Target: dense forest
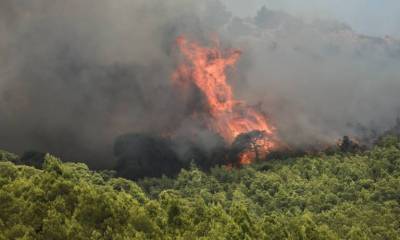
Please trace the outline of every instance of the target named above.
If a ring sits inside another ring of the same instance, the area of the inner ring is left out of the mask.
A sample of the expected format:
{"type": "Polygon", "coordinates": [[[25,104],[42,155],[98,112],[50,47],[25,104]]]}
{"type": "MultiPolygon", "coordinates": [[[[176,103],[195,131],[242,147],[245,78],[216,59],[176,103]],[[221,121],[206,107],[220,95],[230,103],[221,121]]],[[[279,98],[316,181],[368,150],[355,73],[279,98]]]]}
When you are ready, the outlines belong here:
{"type": "Polygon", "coordinates": [[[50,155],[45,155],[43,165],[34,167],[21,164],[19,156],[4,151],[0,152],[0,239],[238,239],[400,239],[400,140],[396,137],[386,137],[369,150],[355,153],[316,154],[258,163],[239,169],[231,169],[221,166],[204,173],[194,165],[188,170],[182,170],[177,177],[147,178],[135,182],[114,176],[113,171],[92,171],[83,163],[65,163],[50,155]]]}
{"type": "Polygon", "coordinates": [[[0,0],[0,240],[128,240],[132,239],[171,240],[320,240],[344,239],[349,240],[400,240],[400,13],[400,1],[355,0],[351,1],[329,0],[128,0],[122,1],[100,0],[0,0]]]}

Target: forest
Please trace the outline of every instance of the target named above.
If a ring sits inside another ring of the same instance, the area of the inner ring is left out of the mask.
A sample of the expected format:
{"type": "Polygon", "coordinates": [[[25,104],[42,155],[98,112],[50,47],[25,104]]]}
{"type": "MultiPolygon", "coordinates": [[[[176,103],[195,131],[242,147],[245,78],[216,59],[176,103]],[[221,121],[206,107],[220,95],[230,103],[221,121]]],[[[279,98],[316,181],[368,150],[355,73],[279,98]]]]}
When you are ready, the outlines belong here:
{"type": "Polygon", "coordinates": [[[259,162],[240,168],[215,167],[205,173],[194,164],[189,169],[181,171],[176,177],[146,178],[134,181],[118,177],[114,171],[92,171],[83,163],[64,162],[46,153],[42,166],[23,161],[16,155],[4,151],[0,151],[0,239],[191,239],[347,239],[351,240],[368,239],[400,239],[400,142],[398,137],[387,136],[365,151],[339,151],[329,154],[322,152],[259,162]]]}
{"type": "Polygon", "coordinates": [[[329,0],[125,0],[120,1],[100,0],[0,0],[0,240],[101,240],[194,240],[320,240],[344,239],[349,240],[400,240],[400,1],[355,0],[351,1],[329,0]]]}

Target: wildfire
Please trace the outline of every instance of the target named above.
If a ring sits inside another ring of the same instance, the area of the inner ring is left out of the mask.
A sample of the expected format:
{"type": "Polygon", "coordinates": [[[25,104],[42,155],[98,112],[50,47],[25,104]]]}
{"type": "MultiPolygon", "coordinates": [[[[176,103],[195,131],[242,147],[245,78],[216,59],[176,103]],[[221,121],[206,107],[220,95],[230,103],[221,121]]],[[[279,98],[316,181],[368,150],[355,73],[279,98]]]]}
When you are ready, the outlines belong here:
{"type": "Polygon", "coordinates": [[[234,66],[239,59],[241,54],[240,50],[221,50],[218,43],[213,47],[202,47],[198,43],[189,41],[183,37],[178,37],[177,42],[179,48],[188,61],[180,65],[173,76],[174,82],[181,85],[192,83],[202,92],[206,100],[209,110],[210,117],[207,123],[208,127],[219,134],[231,145],[239,135],[256,131],[262,133],[263,138],[258,138],[253,141],[258,146],[251,150],[244,151],[240,155],[240,160],[241,164],[249,164],[261,155],[268,153],[271,149],[275,147],[274,134],[274,128],[270,126],[264,114],[243,102],[235,99],[232,88],[227,81],[226,69],[234,66]]]}

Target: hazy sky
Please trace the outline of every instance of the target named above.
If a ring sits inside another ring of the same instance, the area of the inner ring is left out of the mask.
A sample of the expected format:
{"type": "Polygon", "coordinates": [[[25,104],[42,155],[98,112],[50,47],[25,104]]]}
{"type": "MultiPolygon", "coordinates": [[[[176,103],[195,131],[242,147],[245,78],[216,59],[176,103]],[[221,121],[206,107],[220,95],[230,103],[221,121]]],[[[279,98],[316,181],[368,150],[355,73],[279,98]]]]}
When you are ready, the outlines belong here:
{"type": "MultiPolygon", "coordinates": [[[[176,37],[183,33],[192,39],[213,46],[209,35],[221,33],[224,46],[232,46],[243,50],[243,56],[231,78],[237,98],[258,106],[270,117],[286,144],[299,146],[313,142],[333,142],[345,135],[357,136],[360,124],[375,131],[383,131],[392,126],[396,117],[400,115],[400,80],[400,63],[399,44],[395,41],[386,44],[366,38],[345,38],[341,33],[305,24],[284,24],[277,34],[236,20],[222,28],[229,20],[220,5],[206,1],[180,0],[84,0],[55,1],[51,0],[24,1],[20,0],[0,0],[0,148],[19,153],[28,150],[48,152],[67,160],[86,160],[91,166],[112,165],[114,140],[121,135],[129,133],[143,133],[162,134],[175,132],[187,138],[197,133],[211,143],[208,134],[203,135],[202,118],[192,118],[194,110],[205,111],[200,93],[194,88],[183,95],[175,89],[170,77],[183,58],[175,44],[176,37]]],[[[254,0],[223,0],[240,16],[253,15],[264,4],[273,9],[279,9],[308,18],[318,17],[333,18],[350,23],[357,31],[370,34],[400,34],[397,13],[400,0],[254,0]]]]}
{"type": "Polygon", "coordinates": [[[317,17],[322,18],[336,19],[347,23],[353,27],[357,32],[365,34],[382,36],[389,35],[400,37],[400,0],[223,0],[226,4],[236,15],[246,16],[253,15],[263,4],[272,9],[280,9],[298,15],[304,16],[308,18],[313,18],[317,17]]]}

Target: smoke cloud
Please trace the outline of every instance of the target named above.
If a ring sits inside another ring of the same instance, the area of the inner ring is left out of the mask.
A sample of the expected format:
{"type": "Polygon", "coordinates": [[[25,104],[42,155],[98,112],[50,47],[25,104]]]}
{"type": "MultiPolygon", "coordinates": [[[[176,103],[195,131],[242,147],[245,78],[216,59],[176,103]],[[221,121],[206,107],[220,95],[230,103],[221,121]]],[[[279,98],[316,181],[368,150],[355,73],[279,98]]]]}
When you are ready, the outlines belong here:
{"type": "Polygon", "coordinates": [[[239,0],[222,0],[234,14],[243,17],[253,16],[264,4],[271,9],[284,11],[309,20],[320,18],[327,19],[335,19],[339,21],[347,23],[359,33],[376,36],[383,36],[390,35],[400,37],[400,17],[398,13],[400,10],[400,2],[395,0],[384,0],[380,1],[372,0],[353,0],[349,1],[331,0],[249,0],[245,1],[239,0]]]}
{"type": "Polygon", "coordinates": [[[173,67],[173,57],[171,51],[175,37],[180,32],[198,31],[196,22],[197,6],[187,1],[124,1],[112,2],[103,0],[97,1],[64,1],[42,0],[31,2],[10,0],[0,2],[0,73],[0,116],[1,147],[13,151],[20,152],[29,149],[48,151],[71,160],[81,160],[88,159],[94,163],[103,162],[112,157],[112,143],[117,136],[127,132],[144,131],[161,131],[179,115],[179,103],[174,101],[169,85],[169,76],[173,67]]]}
{"type": "Polygon", "coordinates": [[[370,37],[358,34],[345,24],[333,21],[316,20],[310,23],[281,12],[272,11],[263,7],[254,18],[233,20],[226,33],[237,42],[233,45],[240,46],[247,53],[240,67],[246,81],[238,93],[255,102],[262,99],[265,111],[273,117],[279,130],[287,142],[300,145],[317,141],[330,142],[334,139],[346,134],[357,136],[368,134],[364,128],[380,132],[393,125],[396,118],[399,114],[400,99],[397,97],[400,86],[398,65],[400,60],[400,41],[391,37],[383,38],[370,37]]]}
{"type": "MultiPolygon", "coordinates": [[[[346,25],[332,21],[317,21],[309,23],[284,13],[265,9],[253,18],[239,18],[230,13],[219,1],[156,0],[112,1],[103,0],[89,1],[68,1],[40,0],[32,2],[4,0],[0,5],[0,148],[20,153],[26,150],[35,150],[53,153],[67,160],[85,161],[95,167],[111,166],[113,157],[112,149],[114,140],[123,134],[139,132],[166,133],[173,130],[179,133],[184,133],[197,126],[189,117],[191,110],[198,105],[198,97],[183,101],[171,84],[170,77],[179,58],[174,41],[181,33],[206,44],[214,36],[220,36],[223,47],[239,47],[244,53],[236,71],[231,74],[231,82],[238,97],[252,104],[259,104],[275,124],[282,138],[290,144],[301,145],[318,141],[331,142],[343,134],[359,134],[357,124],[382,130],[393,124],[400,108],[400,83],[399,79],[400,43],[392,38],[372,38],[359,35],[346,25]]],[[[212,144],[211,139],[202,139],[202,145],[212,144]]]]}

